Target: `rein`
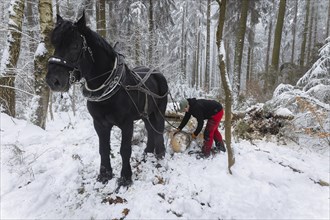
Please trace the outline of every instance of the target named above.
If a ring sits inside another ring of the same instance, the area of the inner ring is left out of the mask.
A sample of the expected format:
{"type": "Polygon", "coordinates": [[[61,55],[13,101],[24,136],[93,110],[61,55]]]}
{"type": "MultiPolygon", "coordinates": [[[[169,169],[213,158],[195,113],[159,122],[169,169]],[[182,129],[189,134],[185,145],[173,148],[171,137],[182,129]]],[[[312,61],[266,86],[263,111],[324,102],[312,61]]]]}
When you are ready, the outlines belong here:
{"type": "Polygon", "coordinates": [[[140,82],[136,85],[128,85],[124,87],[129,91],[132,90],[137,90],[142,92],[153,97],[153,98],[157,98],[160,99],[165,97],[168,95],[169,91],[168,91],[164,94],[163,95],[159,95],[151,91],[150,90],[145,84],[145,83],[148,79],[152,73],[153,71],[153,69],[150,69],[146,75],[145,77],[141,78],[135,71],[131,71],[132,75],[140,82]]]}

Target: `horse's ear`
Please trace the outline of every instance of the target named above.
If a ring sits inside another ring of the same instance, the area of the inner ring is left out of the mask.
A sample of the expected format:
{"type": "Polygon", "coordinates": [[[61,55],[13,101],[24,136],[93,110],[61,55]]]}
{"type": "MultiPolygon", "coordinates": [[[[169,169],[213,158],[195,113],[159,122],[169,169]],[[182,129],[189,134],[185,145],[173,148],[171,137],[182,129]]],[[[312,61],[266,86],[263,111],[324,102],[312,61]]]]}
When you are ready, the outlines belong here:
{"type": "Polygon", "coordinates": [[[86,26],[85,13],[83,10],[82,15],[80,18],[76,23],[76,24],[80,30],[84,30],[86,26]]]}
{"type": "Polygon", "coordinates": [[[63,18],[58,14],[57,13],[57,18],[56,25],[60,24],[63,20],[63,18]]]}

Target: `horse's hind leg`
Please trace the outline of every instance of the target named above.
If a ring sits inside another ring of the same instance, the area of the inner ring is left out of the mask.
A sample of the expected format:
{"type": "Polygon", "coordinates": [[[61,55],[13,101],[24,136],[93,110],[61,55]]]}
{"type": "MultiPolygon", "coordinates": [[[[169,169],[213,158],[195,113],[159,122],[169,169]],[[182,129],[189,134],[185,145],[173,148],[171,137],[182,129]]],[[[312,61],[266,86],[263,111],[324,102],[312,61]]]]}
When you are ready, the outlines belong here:
{"type": "Polygon", "coordinates": [[[145,150],[146,154],[150,152],[155,153],[157,158],[163,158],[165,155],[165,149],[163,133],[164,129],[164,120],[162,116],[158,113],[153,113],[149,116],[149,120],[145,119],[144,120],[145,125],[148,132],[147,148],[145,150]]]}
{"type": "Polygon", "coordinates": [[[99,151],[101,159],[100,169],[100,173],[97,178],[97,181],[104,183],[107,183],[109,179],[110,180],[112,179],[113,175],[110,159],[110,134],[112,126],[108,126],[106,127],[104,126],[100,123],[94,120],[94,127],[98,135],[99,139],[99,151]]]}
{"type": "Polygon", "coordinates": [[[155,148],[156,157],[159,158],[163,158],[165,155],[165,151],[166,151],[164,143],[164,135],[163,137],[164,129],[165,125],[163,116],[159,113],[155,115],[155,121],[154,126],[156,129],[154,136],[155,148]]]}
{"type": "Polygon", "coordinates": [[[149,120],[147,119],[143,119],[147,132],[148,137],[147,138],[147,146],[144,151],[146,153],[154,153],[155,148],[155,144],[154,137],[155,139],[154,132],[152,125],[151,127],[150,120],[152,120],[153,116],[151,116],[153,115],[149,116],[149,120]]]}

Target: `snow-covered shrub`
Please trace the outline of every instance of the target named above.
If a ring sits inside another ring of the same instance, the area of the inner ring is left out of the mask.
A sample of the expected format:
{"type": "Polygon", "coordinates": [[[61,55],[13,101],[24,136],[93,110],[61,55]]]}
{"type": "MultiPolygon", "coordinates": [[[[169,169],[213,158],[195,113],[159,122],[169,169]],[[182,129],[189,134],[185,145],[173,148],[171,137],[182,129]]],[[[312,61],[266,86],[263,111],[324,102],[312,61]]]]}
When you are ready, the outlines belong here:
{"type": "Polygon", "coordinates": [[[297,87],[303,90],[303,91],[307,91],[315,86],[321,84],[325,85],[330,86],[330,36],[327,40],[326,44],[320,49],[320,57],[306,73],[297,83],[297,87]]]}
{"type": "Polygon", "coordinates": [[[281,108],[285,108],[292,112],[294,116],[294,120],[290,121],[282,130],[282,134],[291,139],[300,142],[308,143],[308,146],[322,146],[330,145],[330,118],[330,54],[330,38],[328,38],[326,44],[319,50],[320,57],[296,84],[296,86],[281,84],[276,88],[273,94],[273,98],[265,103],[264,108],[269,111],[274,112],[281,108]],[[306,134],[308,138],[306,141],[306,134]]]}

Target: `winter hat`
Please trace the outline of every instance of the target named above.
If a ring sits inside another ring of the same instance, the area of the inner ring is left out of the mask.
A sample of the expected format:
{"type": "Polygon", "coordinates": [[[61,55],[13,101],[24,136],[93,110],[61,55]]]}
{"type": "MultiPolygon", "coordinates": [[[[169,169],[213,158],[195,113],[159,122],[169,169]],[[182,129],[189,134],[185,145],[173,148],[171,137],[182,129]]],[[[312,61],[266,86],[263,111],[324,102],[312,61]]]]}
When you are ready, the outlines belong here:
{"type": "Polygon", "coordinates": [[[182,99],[179,104],[179,111],[182,112],[183,112],[185,108],[189,105],[188,101],[186,99],[182,99]]]}

